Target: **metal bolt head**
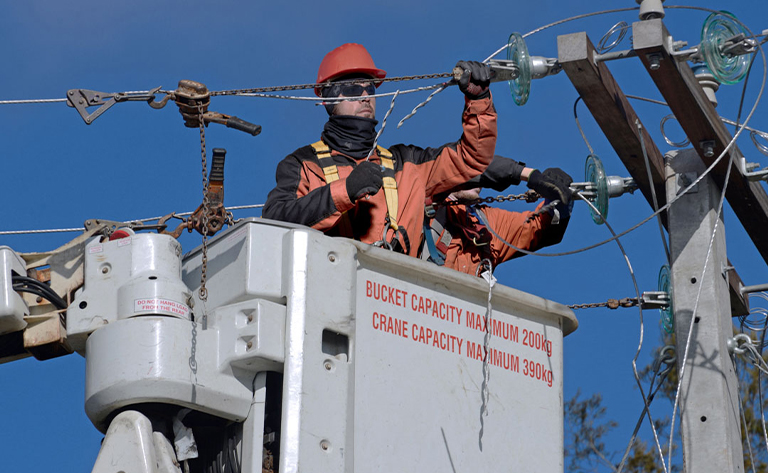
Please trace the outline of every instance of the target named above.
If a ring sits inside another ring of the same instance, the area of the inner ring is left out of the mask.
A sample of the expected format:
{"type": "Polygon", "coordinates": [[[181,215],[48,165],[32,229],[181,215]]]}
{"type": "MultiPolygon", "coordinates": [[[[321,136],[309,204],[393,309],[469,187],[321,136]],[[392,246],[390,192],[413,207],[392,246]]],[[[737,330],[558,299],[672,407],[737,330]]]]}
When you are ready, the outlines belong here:
{"type": "Polygon", "coordinates": [[[713,157],[715,153],[714,148],[716,143],[712,140],[707,140],[699,142],[705,157],[709,158],[713,157]]]}
{"type": "Polygon", "coordinates": [[[333,263],[336,262],[336,258],[337,259],[335,254],[332,253],[328,255],[328,257],[329,261],[333,263]]]}
{"type": "Polygon", "coordinates": [[[649,64],[649,69],[655,71],[659,69],[660,69],[660,63],[661,59],[659,55],[657,54],[652,54],[648,56],[649,64]]]}
{"type": "Polygon", "coordinates": [[[252,341],[248,341],[246,346],[248,350],[252,349],[253,345],[253,342],[252,341]]]}
{"type": "Polygon", "coordinates": [[[248,323],[253,322],[253,315],[251,314],[250,313],[247,317],[248,323]]]}
{"type": "Polygon", "coordinates": [[[109,272],[109,268],[105,266],[106,267],[103,267],[101,271],[103,274],[107,274],[109,272]]]}
{"type": "Polygon", "coordinates": [[[326,360],[324,363],[324,367],[327,371],[331,371],[333,367],[333,365],[330,360],[326,360]]]}
{"type": "Polygon", "coordinates": [[[331,445],[329,441],[324,439],[320,442],[320,446],[323,451],[327,451],[330,450],[331,445]]]}

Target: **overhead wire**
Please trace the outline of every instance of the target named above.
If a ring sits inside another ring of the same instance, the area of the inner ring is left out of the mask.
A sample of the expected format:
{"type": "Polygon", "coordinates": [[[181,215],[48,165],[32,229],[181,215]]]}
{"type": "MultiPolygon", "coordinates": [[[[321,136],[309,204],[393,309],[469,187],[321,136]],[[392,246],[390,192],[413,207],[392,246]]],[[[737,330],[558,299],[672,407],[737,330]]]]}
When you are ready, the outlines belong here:
{"type": "MultiPolygon", "coordinates": [[[[632,361],[633,373],[644,403],[644,414],[647,412],[650,424],[653,431],[655,441],[657,445],[659,457],[665,472],[667,468],[659,439],[649,409],[649,402],[643,390],[640,378],[637,369],[637,360],[641,352],[643,343],[644,323],[642,307],[639,307],[640,315],[640,338],[638,347],[632,361]]],[[[642,125],[637,118],[636,124],[640,138],[642,150],[648,175],[649,182],[651,186],[652,201],[654,212],[658,217],[659,228],[667,261],[670,262],[670,255],[663,229],[654,186],[644,139],[642,125]]],[[[639,301],[640,293],[635,276],[627,255],[614,231],[600,211],[587,199],[580,192],[575,195],[586,202],[596,214],[600,216],[603,222],[616,239],[629,268],[639,301]]],[[[574,103],[573,112],[577,126],[591,154],[594,152],[578,120],[577,106],[581,98],[580,95],[574,103]]],[[[626,450],[618,471],[621,472],[644,415],[640,415],[642,416],[626,450]]]]}
{"type": "MultiPolygon", "coordinates": [[[[670,346],[666,346],[659,351],[657,360],[653,364],[654,370],[649,384],[648,407],[649,407],[659,389],[661,388],[667,376],[675,363],[674,351],[674,347],[670,346]],[[663,358],[668,351],[672,351],[672,358],[669,359],[663,358]],[[654,382],[659,375],[659,381],[654,390],[654,382]],[[663,370],[660,369],[662,364],[667,364],[667,367],[663,370]]],[[[644,407],[634,429],[627,447],[617,470],[620,473],[623,468],[636,439],[640,428],[645,418],[648,408],[644,407]]]]}
{"type": "MultiPolygon", "coordinates": [[[[75,228],[43,229],[31,230],[18,230],[0,231],[0,236],[7,235],[37,234],[50,233],[83,232],[84,227],[77,227],[75,228]]],[[[227,211],[248,209],[263,208],[265,204],[250,204],[248,205],[232,206],[224,207],[227,211]]],[[[166,216],[159,216],[147,218],[126,220],[124,223],[128,224],[135,223],[143,223],[160,220],[166,216]]],[[[175,217],[183,217],[191,215],[195,212],[191,211],[186,211],[188,212],[174,213],[175,217]]]]}
{"type": "MultiPolygon", "coordinates": [[[[738,130],[726,149],[723,153],[708,169],[705,174],[703,174],[693,183],[689,186],[676,198],[660,209],[654,209],[654,214],[634,227],[620,234],[617,234],[611,229],[613,237],[596,245],[593,245],[582,250],[585,251],[609,242],[615,240],[621,249],[632,275],[636,291],[639,293],[632,269],[629,260],[620,243],[619,238],[643,224],[655,216],[657,216],[663,211],[667,209],[674,201],[696,185],[725,155],[725,154],[737,137],[744,129],[751,130],[754,130],[746,126],[746,124],[751,116],[755,109],[754,108],[743,125],[739,125],[737,119],[736,125],[738,130]]],[[[522,37],[525,37],[551,27],[570,21],[600,14],[637,10],[638,7],[613,10],[609,10],[573,17],[550,24],[528,33],[522,37]]],[[[0,231],[0,235],[5,235],[25,233],[45,233],[67,231],[82,231],[82,228],[76,228],[74,229],[40,230],[22,231],[9,232],[7,231],[0,231]]],[[[62,102],[66,102],[66,99],[40,99],[42,100],[12,101],[0,101],[0,104],[23,103],[41,103],[62,102]]],[[[570,254],[573,254],[580,251],[553,254],[549,255],[539,253],[527,252],[521,249],[516,249],[527,254],[535,254],[538,256],[558,256],[570,254]]],[[[709,257],[711,247],[717,228],[717,223],[715,226],[705,262],[705,268],[709,257]]],[[[691,7],[669,6],[669,5],[665,8],[687,8],[697,10],[712,11],[714,10],[696,7],[691,7]]],[[[249,208],[255,208],[263,206],[263,204],[259,204],[257,205],[251,206],[229,207],[228,210],[232,209],[249,208]]],[[[412,91],[426,90],[434,88],[438,88],[442,85],[439,85],[416,89],[412,91]]],[[[725,187],[724,185],[723,194],[721,198],[718,214],[722,209],[725,187]]],[[[633,368],[639,384],[639,379],[637,373],[635,359],[633,362],[633,368]]],[[[578,193],[577,197],[586,201],[591,207],[591,203],[578,193]]],[[[507,47],[505,46],[488,58],[490,59],[507,47]]],[[[686,356],[688,351],[688,342],[690,342],[690,331],[689,333],[689,338],[686,344],[686,356]]],[[[649,403],[644,394],[643,395],[647,410],[649,403]]],[[[398,93],[408,93],[411,91],[397,91],[395,95],[396,97],[398,93]]],[[[696,305],[698,305],[698,301],[701,291],[701,285],[699,291],[699,295],[697,295],[696,305]]],[[[267,95],[265,94],[266,97],[273,98],[287,98],[267,95]]],[[[684,363],[681,369],[680,383],[682,383],[682,372],[684,367],[684,363]]],[[[156,220],[161,217],[146,219],[144,221],[156,220]]],[[[375,94],[377,96],[392,95],[390,94],[375,94]]],[[[591,147],[587,141],[587,143],[591,153],[592,151],[591,147]]],[[[670,463],[671,461],[671,442],[670,444],[670,463]]],[[[257,95],[255,94],[238,94],[241,95],[257,95]]],[[[730,165],[726,176],[730,173],[730,165]]],[[[768,444],[768,434],[766,434],[766,440],[768,444]]],[[[641,330],[641,345],[642,343],[642,328],[641,330]]],[[[642,309],[640,309],[641,318],[642,320],[642,309]]],[[[583,135],[586,143],[586,139],[582,130],[582,134],[583,135]]],[[[510,246],[514,248],[514,246],[505,242],[510,246]]],[[[666,464],[663,465],[666,472],[666,464]]],[[[661,453],[661,448],[659,444],[659,449],[661,453]]],[[[663,455],[662,456],[662,462],[664,462],[663,455]]],[[[641,393],[643,393],[642,386],[641,389],[641,393]]],[[[670,439],[673,437],[670,433],[670,439]]],[[[726,187],[727,185],[727,177],[726,178],[726,187]]],[[[762,87],[760,93],[762,95],[762,87]]],[[[438,92],[437,91],[433,93],[433,95],[438,92]]],[[[694,312],[695,313],[696,307],[695,305],[694,312]]],[[[574,103],[574,110],[576,106],[574,103]]],[[[755,108],[757,103],[756,101],[755,108]]],[[[499,236],[494,233],[498,237],[499,236]]]]}
{"type": "Polygon", "coordinates": [[[653,208],[657,216],[658,225],[667,263],[671,265],[670,252],[664,231],[661,214],[658,210],[658,201],[650,164],[643,133],[643,127],[638,117],[635,122],[638,130],[638,134],[640,138],[641,147],[644,159],[649,185],[651,192],[653,208]]]}
{"type": "MultiPolygon", "coordinates": [[[[606,244],[618,237],[622,237],[638,228],[665,210],[680,197],[695,187],[719,162],[725,155],[749,121],[756,110],[763,92],[766,80],[764,71],[763,81],[759,92],[752,109],[744,123],[720,156],[698,178],[664,206],[635,225],[613,237],[591,245],[578,249],[564,252],[552,253],[531,252],[517,247],[501,239],[506,245],[524,254],[546,257],[564,256],[584,252],[606,244]]],[[[571,21],[598,15],[638,10],[639,6],[621,9],[607,10],[571,17],[549,24],[526,33],[523,37],[529,36],[549,28],[571,21]]],[[[24,231],[0,232],[0,235],[9,234],[32,233],[45,233],[67,231],[81,231],[77,229],[62,229],[39,231],[24,231]]],[[[701,7],[667,6],[664,8],[682,8],[712,12],[717,11],[701,7]]],[[[488,57],[485,61],[489,60],[505,49],[507,44],[488,57]]],[[[319,84],[308,84],[294,87],[313,87],[319,84]]],[[[657,101],[657,103],[663,104],[663,102],[657,101]]],[[[761,47],[761,54],[764,54],[761,47]]],[[[634,98],[636,96],[627,96],[634,98]]],[[[225,95],[222,91],[221,95],[225,95]]]]}
{"type": "MultiPolygon", "coordinates": [[[[571,17],[555,22],[549,24],[522,35],[522,39],[544,30],[561,24],[576,20],[598,15],[636,10],[640,7],[630,7],[621,9],[607,10],[580,15],[571,17]]],[[[418,110],[426,105],[439,93],[447,88],[448,82],[438,85],[439,88],[429,95],[427,99],[420,103],[407,115],[398,123],[397,128],[400,128],[404,122],[414,116],[418,110]]],[[[508,48],[508,44],[505,44],[481,62],[487,63],[501,52],[508,48]]]]}
{"type": "MultiPolygon", "coordinates": [[[[650,404],[643,388],[637,368],[637,362],[642,348],[644,336],[644,325],[643,308],[638,304],[640,320],[640,330],[638,346],[632,361],[633,373],[643,400],[644,405],[657,447],[660,459],[665,473],[667,472],[667,465],[664,461],[663,453],[659,439],[650,411],[650,404]]],[[[635,274],[628,256],[617,235],[599,209],[580,193],[575,195],[589,205],[591,209],[601,217],[606,227],[614,237],[627,265],[633,284],[636,296],[640,301],[641,295],[635,274]]],[[[669,464],[671,465],[671,459],[669,464]]]]}

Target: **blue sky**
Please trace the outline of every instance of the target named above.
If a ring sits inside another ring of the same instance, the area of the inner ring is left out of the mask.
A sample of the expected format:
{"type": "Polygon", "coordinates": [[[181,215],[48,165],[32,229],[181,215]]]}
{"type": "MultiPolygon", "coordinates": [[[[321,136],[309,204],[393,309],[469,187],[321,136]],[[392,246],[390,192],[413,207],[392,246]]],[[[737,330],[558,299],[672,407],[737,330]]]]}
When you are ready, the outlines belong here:
{"type": "MultiPolygon", "coordinates": [[[[112,92],[175,88],[180,79],[192,79],[216,90],[313,83],[322,55],[345,41],[366,45],[378,66],[394,77],[450,71],[458,59],[482,60],[505,44],[511,31],[525,33],[570,16],[602,10],[637,6],[634,0],[557,1],[472,3],[455,1],[323,2],[145,1],[117,2],[31,0],[4,3],[0,23],[3,72],[0,76],[0,100],[55,99],[76,88],[112,92]]],[[[86,219],[133,220],[196,209],[201,199],[199,131],[185,128],[174,104],[157,111],[140,102],[118,103],[89,126],[64,103],[0,105],[4,183],[0,188],[0,231],[80,227],[86,219]]],[[[4,471],[90,471],[102,436],[89,422],[83,410],[84,361],[78,354],[44,362],[28,359],[0,366],[0,452],[4,471]]],[[[322,108],[305,102],[243,97],[214,97],[210,109],[263,125],[263,133],[256,138],[215,124],[206,129],[208,148],[227,148],[225,204],[230,205],[262,204],[274,183],[274,167],[288,152],[317,140],[327,115],[322,108]]],[[[608,446],[619,450],[626,444],[643,406],[630,365],[640,342],[638,309],[577,311],[581,327],[565,340],[565,400],[578,391],[603,394],[609,415],[620,423],[608,446]]],[[[497,152],[541,169],[558,166],[582,182],[588,150],[576,127],[572,110],[577,94],[565,74],[534,81],[527,105],[515,106],[505,83],[491,87],[500,119],[497,152]]],[[[575,255],[551,258],[529,256],[503,265],[496,273],[502,283],[567,305],[636,296],[628,269],[615,243],[575,255]]],[[[427,95],[423,93],[400,96],[379,144],[409,143],[434,147],[460,136],[461,93],[453,87],[441,94],[398,130],[394,125],[427,95]]],[[[622,239],[642,292],[657,290],[657,274],[665,259],[657,225],[652,221],[622,239]]],[[[530,36],[527,41],[531,55],[557,57],[556,35],[586,31],[595,44],[617,21],[637,21],[635,11],[570,22],[530,36]]],[[[729,208],[725,213],[729,257],[747,285],[768,282],[767,267],[729,208]]],[[[584,203],[577,203],[565,240],[547,252],[563,252],[582,248],[610,237],[605,227],[594,224],[584,203]]],[[[624,93],[662,99],[638,59],[632,58],[609,64],[624,93]]],[[[608,221],[618,230],[629,228],[652,213],[640,193],[611,200],[608,221]]],[[[768,28],[768,6],[760,0],[734,2],[698,0],[694,6],[729,9],[756,32],[768,28]]],[[[629,176],[584,106],[580,104],[579,117],[586,135],[610,175],[629,176]]],[[[0,237],[0,243],[20,252],[50,251],[77,236],[76,232],[0,237]]],[[[706,13],[667,9],[666,25],[675,38],[697,45],[706,13]]],[[[635,109],[662,151],[669,150],[659,132],[659,121],[670,112],[663,106],[634,102],[635,109]]],[[[660,338],[658,311],[646,311],[640,367],[649,363],[660,338]]],[[[723,86],[718,93],[720,115],[735,120],[741,86],[723,86]]],[[[744,133],[738,144],[750,160],[768,165],[744,133]]],[[[762,67],[757,67],[746,96],[747,110],[755,103],[762,67]]],[[[768,109],[761,103],[750,124],[768,131],[768,109]]],[[[199,235],[184,235],[181,240],[186,252],[200,243],[199,235]]],[[[432,82],[383,84],[384,92],[432,82]]],[[[659,402],[653,416],[671,415],[671,407],[659,402]]],[[[379,121],[390,104],[388,97],[378,100],[379,121]]],[[[528,209],[528,203],[501,203],[510,210],[528,209]]],[[[236,211],[235,217],[260,216],[260,210],[236,211]]],[[[670,123],[669,132],[676,141],[682,134],[670,123]]],[[[628,37],[618,48],[630,48],[628,37]]]]}

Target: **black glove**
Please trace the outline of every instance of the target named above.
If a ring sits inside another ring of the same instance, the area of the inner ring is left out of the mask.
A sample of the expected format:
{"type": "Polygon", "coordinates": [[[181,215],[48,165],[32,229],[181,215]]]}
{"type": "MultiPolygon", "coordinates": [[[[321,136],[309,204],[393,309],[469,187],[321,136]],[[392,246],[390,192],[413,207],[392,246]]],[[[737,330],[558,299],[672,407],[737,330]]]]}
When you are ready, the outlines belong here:
{"type": "Polygon", "coordinates": [[[489,88],[491,75],[490,67],[483,63],[475,61],[459,61],[455,66],[461,68],[463,72],[458,82],[459,89],[464,93],[466,97],[472,100],[487,98],[490,94],[489,88]]]}
{"type": "Polygon", "coordinates": [[[559,200],[566,208],[570,205],[572,197],[572,192],[569,187],[573,180],[570,175],[558,168],[548,168],[542,173],[535,169],[531,174],[528,179],[527,187],[535,191],[547,200],[559,200]]]}
{"type": "Polygon", "coordinates": [[[383,175],[380,165],[369,161],[363,161],[355,167],[346,179],[346,187],[350,200],[354,202],[364,196],[376,194],[383,185],[383,175]]]}

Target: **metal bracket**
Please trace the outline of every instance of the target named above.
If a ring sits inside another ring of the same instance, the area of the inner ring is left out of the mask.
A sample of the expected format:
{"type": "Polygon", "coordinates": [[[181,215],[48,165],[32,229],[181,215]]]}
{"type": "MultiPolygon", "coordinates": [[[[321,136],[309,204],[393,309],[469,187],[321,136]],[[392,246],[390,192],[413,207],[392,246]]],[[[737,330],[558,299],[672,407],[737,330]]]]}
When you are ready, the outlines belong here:
{"type": "Polygon", "coordinates": [[[146,93],[134,93],[130,92],[122,93],[108,93],[82,89],[72,89],[67,91],[67,105],[76,109],[87,125],[90,124],[116,103],[127,101],[146,101],[154,108],[162,108],[167,102],[170,96],[166,96],[159,103],[154,100],[156,94],[162,87],[157,87],[146,93]],[[87,108],[94,106],[101,106],[92,113],[88,113],[87,108]]]}
{"type": "MultiPolygon", "coordinates": [[[[695,172],[686,172],[677,174],[677,192],[678,194],[684,189],[691,185],[698,177],[698,174],[695,172]]],[[[698,185],[687,192],[690,193],[698,193],[698,185]]]]}
{"type": "Polygon", "coordinates": [[[669,307],[670,302],[670,297],[668,293],[661,291],[655,291],[653,292],[645,292],[641,293],[640,306],[643,309],[664,309],[669,307]]]}
{"type": "Polygon", "coordinates": [[[562,71],[562,65],[554,58],[548,58],[540,56],[531,56],[531,75],[532,79],[538,79],[557,74],[562,71]]]}
{"type": "Polygon", "coordinates": [[[487,65],[491,68],[492,72],[491,82],[497,82],[514,80],[518,78],[520,73],[519,66],[514,61],[508,60],[495,59],[488,61],[487,65]]]}
{"type": "MultiPolygon", "coordinates": [[[[626,193],[632,193],[639,188],[633,178],[629,177],[611,176],[606,176],[607,193],[609,198],[613,198],[618,197],[626,193]]],[[[572,182],[569,187],[573,193],[579,193],[587,199],[597,199],[597,188],[594,182],[572,182]]]]}
{"type": "MultiPolygon", "coordinates": [[[[491,82],[496,82],[516,80],[520,74],[520,69],[518,64],[511,60],[494,59],[487,62],[493,73],[491,82]]],[[[540,56],[532,56],[530,59],[530,65],[531,79],[538,79],[557,74],[562,71],[562,65],[554,58],[548,58],[540,56]]]]}
{"type": "Polygon", "coordinates": [[[720,50],[723,55],[733,56],[750,54],[756,51],[758,46],[758,41],[752,38],[746,38],[745,33],[740,33],[725,41],[720,47],[720,50]]]}
{"type": "Polygon", "coordinates": [[[739,161],[741,173],[750,181],[768,181],[768,168],[766,168],[755,170],[759,168],[759,164],[755,163],[747,163],[746,158],[742,156],[739,161]]]}

